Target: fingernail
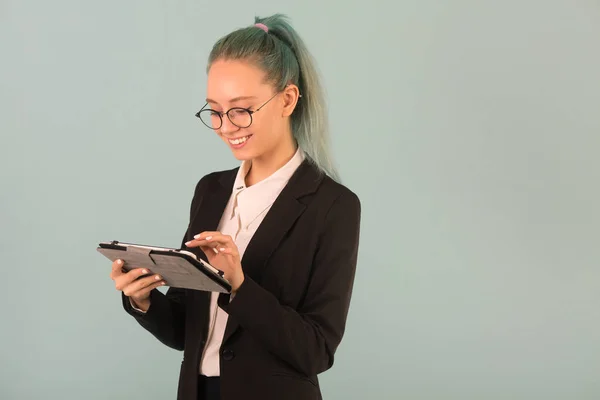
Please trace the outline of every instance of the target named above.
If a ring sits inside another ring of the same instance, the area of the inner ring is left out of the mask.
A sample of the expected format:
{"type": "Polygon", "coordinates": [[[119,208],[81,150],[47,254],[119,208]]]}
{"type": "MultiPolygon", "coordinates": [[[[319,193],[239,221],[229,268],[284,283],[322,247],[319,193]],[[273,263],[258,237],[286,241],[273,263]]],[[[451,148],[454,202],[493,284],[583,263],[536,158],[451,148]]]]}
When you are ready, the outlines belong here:
{"type": "Polygon", "coordinates": [[[163,281],[163,282],[160,283],[160,285],[164,285],[167,283],[163,281]]]}
{"type": "Polygon", "coordinates": [[[190,241],[189,241],[185,243],[186,246],[190,246],[188,245],[192,242],[190,241]]]}
{"type": "Polygon", "coordinates": [[[142,271],[143,274],[147,274],[149,272],[145,269],[143,270],[142,271]]]}
{"type": "Polygon", "coordinates": [[[118,259],[120,260],[117,260],[117,264],[121,265],[122,264],[122,260],[118,259]]]}
{"type": "Polygon", "coordinates": [[[158,274],[156,277],[155,275],[155,280],[160,280],[161,278],[158,274]]]}
{"type": "Polygon", "coordinates": [[[198,239],[201,235],[202,234],[198,234],[194,236],[194,239],[198,239]]]}
{"type": "Polygon", "coordinates": [[[224,252],[225,250],[225,248],[223,247],[219,249],[219,251],[224,252]]]}
{"type": "Polygon", "coordinates": [[[212,236],[209,236],[204,239],[208,241],[212,239],[212,236]]]}

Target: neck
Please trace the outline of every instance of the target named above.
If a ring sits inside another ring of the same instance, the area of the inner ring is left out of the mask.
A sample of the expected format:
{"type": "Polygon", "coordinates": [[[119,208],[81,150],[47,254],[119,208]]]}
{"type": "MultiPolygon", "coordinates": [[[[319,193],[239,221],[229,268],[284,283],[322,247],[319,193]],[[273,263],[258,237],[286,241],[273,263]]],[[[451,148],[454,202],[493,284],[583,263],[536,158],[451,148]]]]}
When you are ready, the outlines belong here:
{"type": "Polygon", "coordinates": [[[285,165],[295,154],[297,150],[297,145],[290,132],[285,141],[277,146],[269,152],[256,158],[252,159],[250,170],[246,176],[245,180],[248,187],[261,181],[267,178],[285,165]]]}

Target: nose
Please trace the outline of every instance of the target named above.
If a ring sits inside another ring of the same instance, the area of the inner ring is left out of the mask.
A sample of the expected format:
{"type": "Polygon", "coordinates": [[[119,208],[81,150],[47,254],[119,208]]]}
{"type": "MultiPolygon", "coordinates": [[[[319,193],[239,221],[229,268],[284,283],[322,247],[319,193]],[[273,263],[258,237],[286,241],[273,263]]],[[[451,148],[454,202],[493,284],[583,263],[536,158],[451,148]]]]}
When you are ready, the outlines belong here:
{"type": "Polygon", "coordinates": [[[240,128],[235,125],[231,122],[225,115],[222,119],[222,124],[220,129],[219,130],[222,135],[226,135],[235,132],[240,129],[240,128]]]}

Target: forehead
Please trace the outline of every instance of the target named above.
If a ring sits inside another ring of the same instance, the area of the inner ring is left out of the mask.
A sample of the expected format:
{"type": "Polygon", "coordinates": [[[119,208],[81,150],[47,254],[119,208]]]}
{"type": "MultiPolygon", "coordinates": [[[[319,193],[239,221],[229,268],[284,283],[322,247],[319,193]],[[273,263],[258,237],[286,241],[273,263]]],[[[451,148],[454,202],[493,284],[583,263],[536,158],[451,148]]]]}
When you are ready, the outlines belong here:
{"type": "Polygon", "coordinates": [[[207,85],[207,97],[224,103],[230,99],[242,96],[255,96],[269,90],[269,85],[264,82],[265,75],[263,71],[249,62],[236,60],[217,60],[211,66],[208,72],[207,85]]]}

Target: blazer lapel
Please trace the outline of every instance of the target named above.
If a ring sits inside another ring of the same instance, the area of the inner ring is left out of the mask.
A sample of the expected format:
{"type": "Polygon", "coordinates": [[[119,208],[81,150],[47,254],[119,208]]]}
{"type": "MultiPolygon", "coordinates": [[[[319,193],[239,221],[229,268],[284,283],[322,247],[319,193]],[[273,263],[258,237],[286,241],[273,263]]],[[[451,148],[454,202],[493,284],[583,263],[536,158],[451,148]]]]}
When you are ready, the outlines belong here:
{"type": "MultiPolygon", "coordinates": [[[[206,188],[200,194],[202,198],[197,206],[196,212],[190,224],[189,231],[190,237],[205,231],[216,231],[223,213],[231,195],[233,189],[233,185],[237,172],[237,168],[233,170],[224,172],[217,180],[209,181],[206,188]]],[[[206,260],[206,257],[201,250],[195,248],[192,250],[197,250],[197,255],[206,260]]]]}
{"type": "MultiPolygon", "coordinates": [[[[286,234],[307,207],[298,200],[305,195],[315,192],[322,179],[315,167],[305,160],[298,168],[275,201],[249,243],[242,259],[242,264],[245,274],[255,281],[260,284],[268,260],[286,234]]],[[[238,327],[238,323],[229,317],[223,340],[223,344],[233,334],[238,327]]],[[[221,294],[221,301],[229,302],[229,296],[221,294]]]]}
{"type": "MultiPolygon", "coordinates": [[[[207,186],[202,192],[197,194],[201,196],[200,202],[196,207],[196,211],[192,218],[189,228],[189,235],[193,236],[205,231],[216,231],[222,215],[228,202],[232,191],[237,169],[225,172],[218,180],[209,182],[207,186]]],[[[209,306],[210,300],[210,292],[191,290],[190,294],[192,306],[190,312],[196,309],[206,310],[209,306]]],[[[198,248],[187,249],[206,261],[208,261],[206,255],[198,248]]],[[[205,320],[200,321],[206,339],[209,326],[207,317],[205,320]]],[[[205,315],[202,311],[197,315],[205,315]]]]}

